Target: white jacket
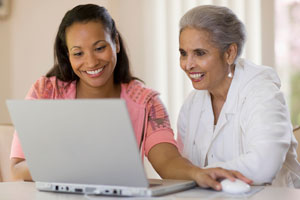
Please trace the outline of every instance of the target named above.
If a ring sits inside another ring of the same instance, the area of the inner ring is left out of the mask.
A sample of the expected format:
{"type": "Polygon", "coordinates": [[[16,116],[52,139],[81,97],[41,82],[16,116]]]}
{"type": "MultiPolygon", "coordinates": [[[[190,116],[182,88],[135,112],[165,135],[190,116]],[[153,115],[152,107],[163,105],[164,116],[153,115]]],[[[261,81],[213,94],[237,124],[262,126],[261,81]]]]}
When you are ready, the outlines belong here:
{"type": "Polygon", "coordinates": [[[255,184],[271,183],[278,186],[300,187],[300,166],[297,160],[296,147],[297,149],[297,142],[292,132],[288,109],[284,99],[283,95],[280,91],[280,81],[276,73],[272,68],[264,66],[258,66],[250,62],[239,58],[236,64],[234,76],[216,126],[214,128],[214,117],[212,107],[210,93],[206,90],[195,90],[191,92],[181,109],[178,120],[178,142],[181,153],[194,164],[200,167],[220,167],[239,171],[247,177],[253,180],[255,184]]]}

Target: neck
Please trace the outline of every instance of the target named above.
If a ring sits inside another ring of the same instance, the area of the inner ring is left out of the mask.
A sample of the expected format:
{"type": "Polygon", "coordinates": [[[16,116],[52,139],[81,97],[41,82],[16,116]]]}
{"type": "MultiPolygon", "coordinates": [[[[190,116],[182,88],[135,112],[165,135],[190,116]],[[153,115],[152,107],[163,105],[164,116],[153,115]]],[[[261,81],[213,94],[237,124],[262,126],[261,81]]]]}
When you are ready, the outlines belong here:
{"type": "Polygon", "coordinates": [[[76,87],[77,87],[76,98],[90,98],[88,99],[97,98],[120,98],[121,89],[121,85],[119,84],[110,83],[103,85],[105,86],[97,87],[92,87],[86,84],[79,80],[76,87]]]}
{"type": "MultiPolygon", "coordinates": [[[[217,86],[210,90],[209,91],[213,99],[217,101],[221,101],[225,102],[227,97],[228,92],[233,78],[231,78],[226,75],[225,77],[217,86]]],[[[232,71],[231,69],[233,76],[234,74],[235,68],[233,67],[232,71]]]]}
{"type": "Polygon", "coordinates": [[[213,90],[209,91],[211,95],[211,99],[214,116],[214,124],[216,125],[223,106],[226,100],[227,96],[232,80],[233,79],[226,76],[219,86],[213,90]]]}
{"type": "Polygon", "coordinates": [[[213,90],[209,91],[212,97],[212,99],[219,101],[223,101],[225,102],[227,97],[228,91],[230,86],[231,80],[230,81],[229,79],[230,83],[225,82],[227,83],[220,86],[220,87],[213,90]]]}

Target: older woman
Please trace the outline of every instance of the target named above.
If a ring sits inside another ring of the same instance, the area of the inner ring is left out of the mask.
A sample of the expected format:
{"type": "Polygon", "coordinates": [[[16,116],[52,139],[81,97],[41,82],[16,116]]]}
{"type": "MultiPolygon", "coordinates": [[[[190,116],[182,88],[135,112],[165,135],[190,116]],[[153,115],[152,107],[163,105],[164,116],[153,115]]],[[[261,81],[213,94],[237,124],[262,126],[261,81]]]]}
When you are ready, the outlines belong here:
{"type": "Polygon", "coordinates": [[[252,178],[255,184],[273,183],[275,185],[295,187],[300,187],[300,168],[296,158],[296,151],[297,143],[292,133],[288,109],[282,93],[280,91],[280,81],[275,71],[271,67],[260,66],[239,57],[242,51],[246,36],[244,26],[232,11],[226,7],[212,6],[207,5],[193,8],[184,15],[180,22],[180,34],[179,38],[180,54],[180,66],[190,79],[195,89],[188,97],[181,109],[178,121],[178,140],[182,154],[197,166],[206,168],[217,167],[239,171],[248,177],[252,178]]]}

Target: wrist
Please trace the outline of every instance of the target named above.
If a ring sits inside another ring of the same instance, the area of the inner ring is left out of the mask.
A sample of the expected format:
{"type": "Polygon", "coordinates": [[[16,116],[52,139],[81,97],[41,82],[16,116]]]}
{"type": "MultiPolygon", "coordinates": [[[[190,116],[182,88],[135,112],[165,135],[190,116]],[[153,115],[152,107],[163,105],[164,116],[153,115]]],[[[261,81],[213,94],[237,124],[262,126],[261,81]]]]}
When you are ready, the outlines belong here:
{"type": "Polygon", "coordinates": [[[194,180],[198,179],[196,178],[199,174],[200,173],[204,170],[196,166],[192,165],[190,171],[189,169],[188,177],[193,180],[194,180]]]}

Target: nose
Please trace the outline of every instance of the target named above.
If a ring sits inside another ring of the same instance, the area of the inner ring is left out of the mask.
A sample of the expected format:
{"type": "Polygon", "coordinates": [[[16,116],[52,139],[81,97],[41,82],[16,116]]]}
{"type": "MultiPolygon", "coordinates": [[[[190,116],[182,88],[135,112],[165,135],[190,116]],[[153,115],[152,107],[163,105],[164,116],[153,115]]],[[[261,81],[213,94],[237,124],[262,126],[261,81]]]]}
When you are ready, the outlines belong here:
{"type": "Polygon", "coordinates": [[[90,53],[86,54],[86,56],[85,63],[87,67],[92,68],[98,65],[99,63],[99,62],[96,56],[92,53],[90,53]]]}
{"type": "Polygon", "coordinates": [[[194,68],[195,66],[194,56],[192,55],[188,55],[186,63],[186,70],[188,70],[188,71],[194,68]]]}

